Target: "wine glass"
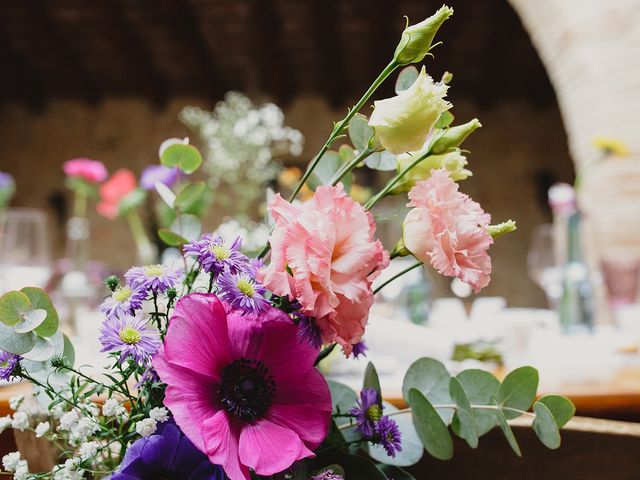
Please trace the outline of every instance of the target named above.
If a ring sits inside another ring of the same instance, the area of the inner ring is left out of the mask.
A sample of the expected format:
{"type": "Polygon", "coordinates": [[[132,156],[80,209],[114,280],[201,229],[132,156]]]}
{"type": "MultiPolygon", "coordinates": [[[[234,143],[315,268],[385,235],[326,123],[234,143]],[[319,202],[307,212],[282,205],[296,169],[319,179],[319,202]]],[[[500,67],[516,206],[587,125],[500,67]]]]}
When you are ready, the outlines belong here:
{"type": "Polygon", "coordinates": [[[529,277],[544,290],[550,307],[555,310],[563,294],[563,265],[559,260],[557,252],[553,225],[549,224],[544,224],[535,228],[533,233],[530,247],[527,258],[529,277]]]}

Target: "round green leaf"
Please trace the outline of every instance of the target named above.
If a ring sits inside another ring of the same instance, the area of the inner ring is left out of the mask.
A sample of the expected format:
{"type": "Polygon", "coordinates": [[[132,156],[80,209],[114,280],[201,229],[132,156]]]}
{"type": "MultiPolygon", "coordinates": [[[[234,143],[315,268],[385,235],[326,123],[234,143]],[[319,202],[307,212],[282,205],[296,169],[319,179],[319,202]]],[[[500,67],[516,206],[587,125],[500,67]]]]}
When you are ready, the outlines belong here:
{"type": "MultiPolygon", "coordinates": [[[[451,404],[453,402],[449,393],[449,386],[450,376],[444,365],[440,362],[431,358],[421,358],[412,364],[407,371],[404,378],[402,391],[404,399],[408,401],[409,399],[408,395],[411,388],[415,388],[421,392],[432,404],[451,404]]],[[[447,426],[450,423],[454,413],[452,409],[439,409],[438,413],[447,426]]]]}
{"type": "Polygon", "coordinates": [[[49,337],[53,335],[58,331],[59,321],[59,317],[57,311],[53,305],[49,296],[44,290],[34,287],[26,287],[20,290],[29,298],[33,309],[43,309],[48,313],[45,321],[35,329],[35,333],[39,336],[44,337],[49,337]]]}
{"type": "Polygon", "coordinates": [[[536,415],[532,425],[536,434],[542,443],[547,447],[551,449],[556,449],[560,447],[561,441],[558,425],[555,420],[551,412],[546,405],[540,402],[536,402],[533,406],[533,410],[536,415]]]}
{"type": "Polygon", "coordinates": [[[44,337],[37,337],[34,347],[28,352],[22,355],[25,359],[37,362],[45,361],[51,358],[54,354],[56,350],[56,346],[52,340],[53,337],[46,338],[44,337]]]}
{"type": "Polygon", "coordinates": [[[452,376],[449,386],[450,394],[457,407],[455,415],[452,422],[452,427],[456,433],[468,443],[471,448],[477,448],[478,444],[478,432],[475,417],[468,399],[462,384],[458,378],[452,376]]]}
{"type": "Polygon", "coordinates": [[[170,230],[174,233],[182,237],[188,241],[192,241],[197,240],[200,236],[202,225],[200,219],[194,215],[186,214],[182,214],[172,223],[170,230]]]}
{"type": "Polygon", "coordinates": [[[195,182],[187,185],[180,191],[175,200],[174,203],[175,208],[177,208],[183,211],[187,210],[200,199],[206,188],[205,182],[195,182]]]}
{"type": "Polygon", "coordinates": [[[15,291],[9,291],[0,297],[0,321],[6,325],[12,326],[22,321],[23,319],[22,315],[33,308],[29,299],[23,292],[15,291]]]}
{"type": "Polygon", "coordinates": [[[450,460],[453,456],[453,443],[447,427],[437,412],[427,398],[417,389],[411,388],[408,393],[409,403],[412,409],[413,422],[418,435],[427,452],[436,458],[442,460],[450,460]]]}
{"type": "Polygon", "coordinates": [[[309,186],[315,190],[318,186],[330,183],[334,175],[340,167],[342,163],[339,153],[331,150],[328,150],[322,157],[309,179],[309,186]]]}
{"type": "Polygon", "coordinates": [[[161,159],[161,163],[166,166],[179,168],[188,174],[195,172],[200,166],[203,160],[201,155],[197,148],[188,144],[180,144],[182,143],[169,146],[162,152],[161,159]]]}
{"type": "Polygon", "coordinates": [[[34,348],[37,336],[34,332],[30,332],[21,334],[14,332],[13,327],[5,325],[4,323],[0,323],[0,349],[13,354],[22,355],[28,352],[34,348]]]}
{"type": "Polygon", "coordinates": [[[355,405],[358,398],[356,392],[349,387],[336,381],[328,380],[328,384],[330,389],[334,413],[345,413],[350,411],[355,405]]]}
{"type": "MultiPolygon", "coordinates": [[[[457,376],[463,387],[469,401],[473,405],[493,405],[492,399],[495,397],[500,386],[500,382],[490,373],[486,371],[478,369],[470,369],[460,372],[457,376]]],[[[478,430],[478,435],[481,436],[485,434],[497,425],[497,419],[494,411],[490,410],[474,410],[475,417],[478,430]]]]}
{"type": "Polygon", "coordinates": [[[16,333],[26,333],[34,330],[44,322],[47,316],[47,312],[43,309],[34,309],[36,310],[31,310],[23,314],[23,320],[13,326],[16,333]]]}
{"type": "Polygon", "coordinates": [[[169,207],[173,209],[176,198],[175,194],[169,187],[164,184],[160,182],[155,182],[154,186],[157,193],[167,205],[169,207]]]}
{"type": "Polygon", "coordinates": [[[369,126],[367,117],[361,114],[355,114],[349,122],[348,131],[350,139],[354,147],[361,152],[367,148],[369,141],[373,136],[374,132],[373,128],[369,126]]]}
{"type": "MultiPolygon", "coordinates": [[[[422,457],[424,452],[424,448],[413,424],[411,414],[407,413],[406,414],[396,415],[392,417],[397,424],[401,435],[402,450],[396,453],[395,457],[389,456],[381,445],[366,444],[365,449],[373,459],[384,464],[399,466],[410,466],[416,464],[422,457]]],[[[394,412],[397,412],[397,408],[390,404],[384,403],[384,411],[387,415],[394,412]]]]}
{"type": "Polygon", "coordinates": [[[178,234],[168,229],[161,229],[157,232],[160,239],[167,245],[171,247],[178,247],[189,242],[185,238],[178,234]]]}
{"type": "Polygon", "coordinates": [[[372,169],[383,171],[391,171],[396,169],[396,156],[386,151],[376,152],[366,158],[365,161],[366,166],[372,169]]]}
{"type": "MultiPolygon", "coordinates": [[[[516,369],[509,373],[503,381],[498,391],[497,400],[501,407],[506,407],[524,411],[528,410],[535,398],[538,386],[539,379],[537,370],[529,366],[525,366],[516,369]]],[[[503,413],[507,419],[516,418],[522,414],[508,410],[504,410],[503,413]]]]}
{"type": "Polygon", "coordinates": [[[553,416],[559,428],[561,428],[575,415],[575,406],[570,400],[565,397],[558,395],[545,395],[538,400],[539,403],[543,403],[549,410],[553,416]]]}
{"type": "Polygon", "coordinates": [[[418,69],[414,66],[408,66],[401,71],[398,76],[395,86],[396,95],[403,91],[409,89],[418,77],[419,73],[418,69]]]}

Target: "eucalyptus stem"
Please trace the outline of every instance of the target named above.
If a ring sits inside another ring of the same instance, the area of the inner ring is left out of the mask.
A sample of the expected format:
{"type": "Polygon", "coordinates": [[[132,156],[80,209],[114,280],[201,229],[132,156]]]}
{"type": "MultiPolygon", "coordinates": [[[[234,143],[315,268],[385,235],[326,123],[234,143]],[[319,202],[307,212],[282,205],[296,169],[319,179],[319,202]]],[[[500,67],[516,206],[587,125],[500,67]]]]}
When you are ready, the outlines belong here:
{"type": "Polygon", "coordinates": [[[387,285],[405,274],[423,265],[423,263],[419,261],[412,265],[404,269],[387,280],[385,281],[375,289],[373,290],[373,294],[377,293],[381,290],[387,285]]]}
{"type": "Polygon", "coordinates": [[[87,209],[87,195],[83,188],[78,188],[73,192],[75,193],[74,198],[74,216],[77,217],[82,217],[82,218],[86,217],[87,209]]]}
{"type": "Polygon", "coordinates": [[[361,152],[353,159],[347,164],[342,167],[334,176],[331,181],[331,185],[335,186],[350,172],[360,163],[370,155],[376,151],[371,148],[367,147],[361,152]]]}

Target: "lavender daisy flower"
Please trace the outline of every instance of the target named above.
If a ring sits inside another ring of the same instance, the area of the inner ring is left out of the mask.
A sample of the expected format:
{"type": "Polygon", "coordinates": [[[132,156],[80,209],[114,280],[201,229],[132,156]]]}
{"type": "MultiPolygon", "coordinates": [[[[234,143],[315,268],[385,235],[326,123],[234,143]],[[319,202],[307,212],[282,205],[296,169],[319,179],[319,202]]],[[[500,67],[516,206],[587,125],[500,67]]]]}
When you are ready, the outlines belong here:
{"type": "Polygon", "coordinates": [[[294,312],[293,314],[294,320],[298,322],[298,336],[301,342],[308,343],[317,349],[323,345],[322,335],[313,318],[307,316],[299,312],[294,312]]]}
{"type": "Polygon", "coordinates": [[[137,267],[133,267],[125,273],[125,277],[131,289],[141,289],[145,291],[150,291],[155,294],[163,292],[178,285],[183,280],[183,269],[175,265],[160,264],[150,265],[137,267]]]}
{"type": "Polygon", "coordinates": [[[141,308],[143,302],[146,298],[147,294],[146,289],[140,288],[133,288],[128,285],[117,287],[111,296],[107,297],[99,307],[99,310],[108,317],[119,317],[125,315],[132,315],[137,310],[141,308]]]}
{"type": "Polygon", "coordinates": [[[309,480],[344,480],[344,476],[334,473],[333,469],[328,469],[314,476],[309,480]]]}
{"type": "Polygon", "coordinates": [[[228,272],[224,272],[218,280],[219,295],[230,305],[247,313],[256,314],[261,314],[271,307],[269,302],[264,295],[266,291],[264,287],[247,273],[241,272],[235,274],[228,272]]]}
{"type": "Polygon", "coordinates": [[[248,259],[241,251],[242,240],[238,236],[230,245],[226,242],[218,235],[206,234],[200,240],[189,243],[184,246],[184,251],[186,255],[192,256],[196,257],[204,272],[212,274],[217,277],[221,273],[226,270],[234,274],[244,269],[248,263],[248,259]]]}
{"type": "Polygon", "coordinates": [[[376,443],[379,443],[390,457],[395,457],[396,453],[402,451],[401,438],[401,434],[397,423],[389,417],[385,416],[378,421],[375,426],[376,443]]]}
{"type": "Polygon", "coordinates": [[[135,384],[135,388],[139,388],[145,384],[151,384],[156,383],[160,381],[160,379],[155,369],[151,366],[148,366],[144,372],[137,383],[135,384]]]}
{"type": "Polygon", "coordinates": [[[353,344],[353,349],[352,351],[354,358],[357,358],[362,355],[362,356],[366,357],[366,352],[368,348],[365,343],[364,340],[362,340],[354,345],[353,344]]]}
{"type": "Polygon", "coordinates": [[[375,425],[382,417],[382,406],[379,400],[378,394],[376,390],[371,388],[363,388],[360,394],[361,399],[358,403],[358,406],[353,408],[350,413],[355,416],[357,424],[356,429],[365,439],[369,440],[373,438],[375,433],[375,425]]]}
{"type": "Polygon", "coordinates": [[[153,190],[157,181],[169,187],[173,186],[182,176],[180,169],[167,167],[162,165],[149,165],[143,171],[140,180],[140,186],[146,190],[153,190]]]}
{"type": "Polygon", "coordinates": [[[0,350],[0,379],[7,381],[11,378],[19,362],[22,358],[21,356],[0,350]]]}
{"type": "Polygon", "coordinates": [[[100,341],[103,347],[100,352],[120,352],[120,363],[124,362],[127,358],[132,358],[135,362],[142,363],[146,363],[157,351],[161,344],[160,336],[157,330],[149,325],[147,320],[140,316],[135,316],[127,315],[119,318],[111,317],[104,321],[100,330],[100,341]]]}

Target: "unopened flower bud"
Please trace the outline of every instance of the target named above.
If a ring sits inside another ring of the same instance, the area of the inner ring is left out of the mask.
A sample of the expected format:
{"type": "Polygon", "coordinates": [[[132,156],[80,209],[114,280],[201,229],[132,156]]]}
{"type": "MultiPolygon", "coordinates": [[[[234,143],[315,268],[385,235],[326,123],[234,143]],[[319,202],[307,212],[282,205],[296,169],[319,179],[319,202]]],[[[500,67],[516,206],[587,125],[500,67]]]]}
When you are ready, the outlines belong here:
{"type": "MultiPolygon", "coordinates": [[[[397,184],[391,192],[395,194],[407,192],[419,181],[425,180],[431,176],[431,171],[443,168],[447,170],[454,181],[463,180],[473,175],[471,171],[465,168],[468,162],[465,156],[461,154],[459,148],[452,151],[437,155],[429,155],[408,171],[397,184]]],[[[426,153],[426,148],[421,151],[404,154],[397,156],[397,169],[398,173],[407,168],[422,155],[426,153]]]]}
{"type": "Polygon", "coordinates": [[[429,51],[436,33],[444,21],[448,19],[453,13],[453,9],[447,6],[443,5],[435,14],[428,18],[417,24],[406,27],[402,34],[401,39],[394,53],[394,60],[400,65],[405,65],[422,61],[429,51]]]}
{"type": "Polygon", "coordinates": [[[435,155],[446,151],[451,148],[458,148],[471,133],[482,126],[478,119],[474,118],[474,119],[464,124],[448,128],[442,136],[438,138],[431,148],[431,150],[435,155]]]}
{"type": "Polygon", "coordinates": [[[448,84],[447,85],[451,83],[453,79],[453,75],[451,72],[447,71],[445,71],[442,76],[441,79],[441,83],[446,84],[448,84]]]}
{"type": "Polygon", "coordinates": [[[512,220],[509,220],[496,225],[490,225],[487,227],[487,231],[492,238],[497,238],[507,233],[513,232],[517,229],[516,222],[512,220]]]}
{"type": "Polygon", "coordinates": [[[112,275],[105,279],[105,283],[109,289],[113,292],[114,292],[119,285],[120,281],[118,277],[114,275],[112,275]]]}

